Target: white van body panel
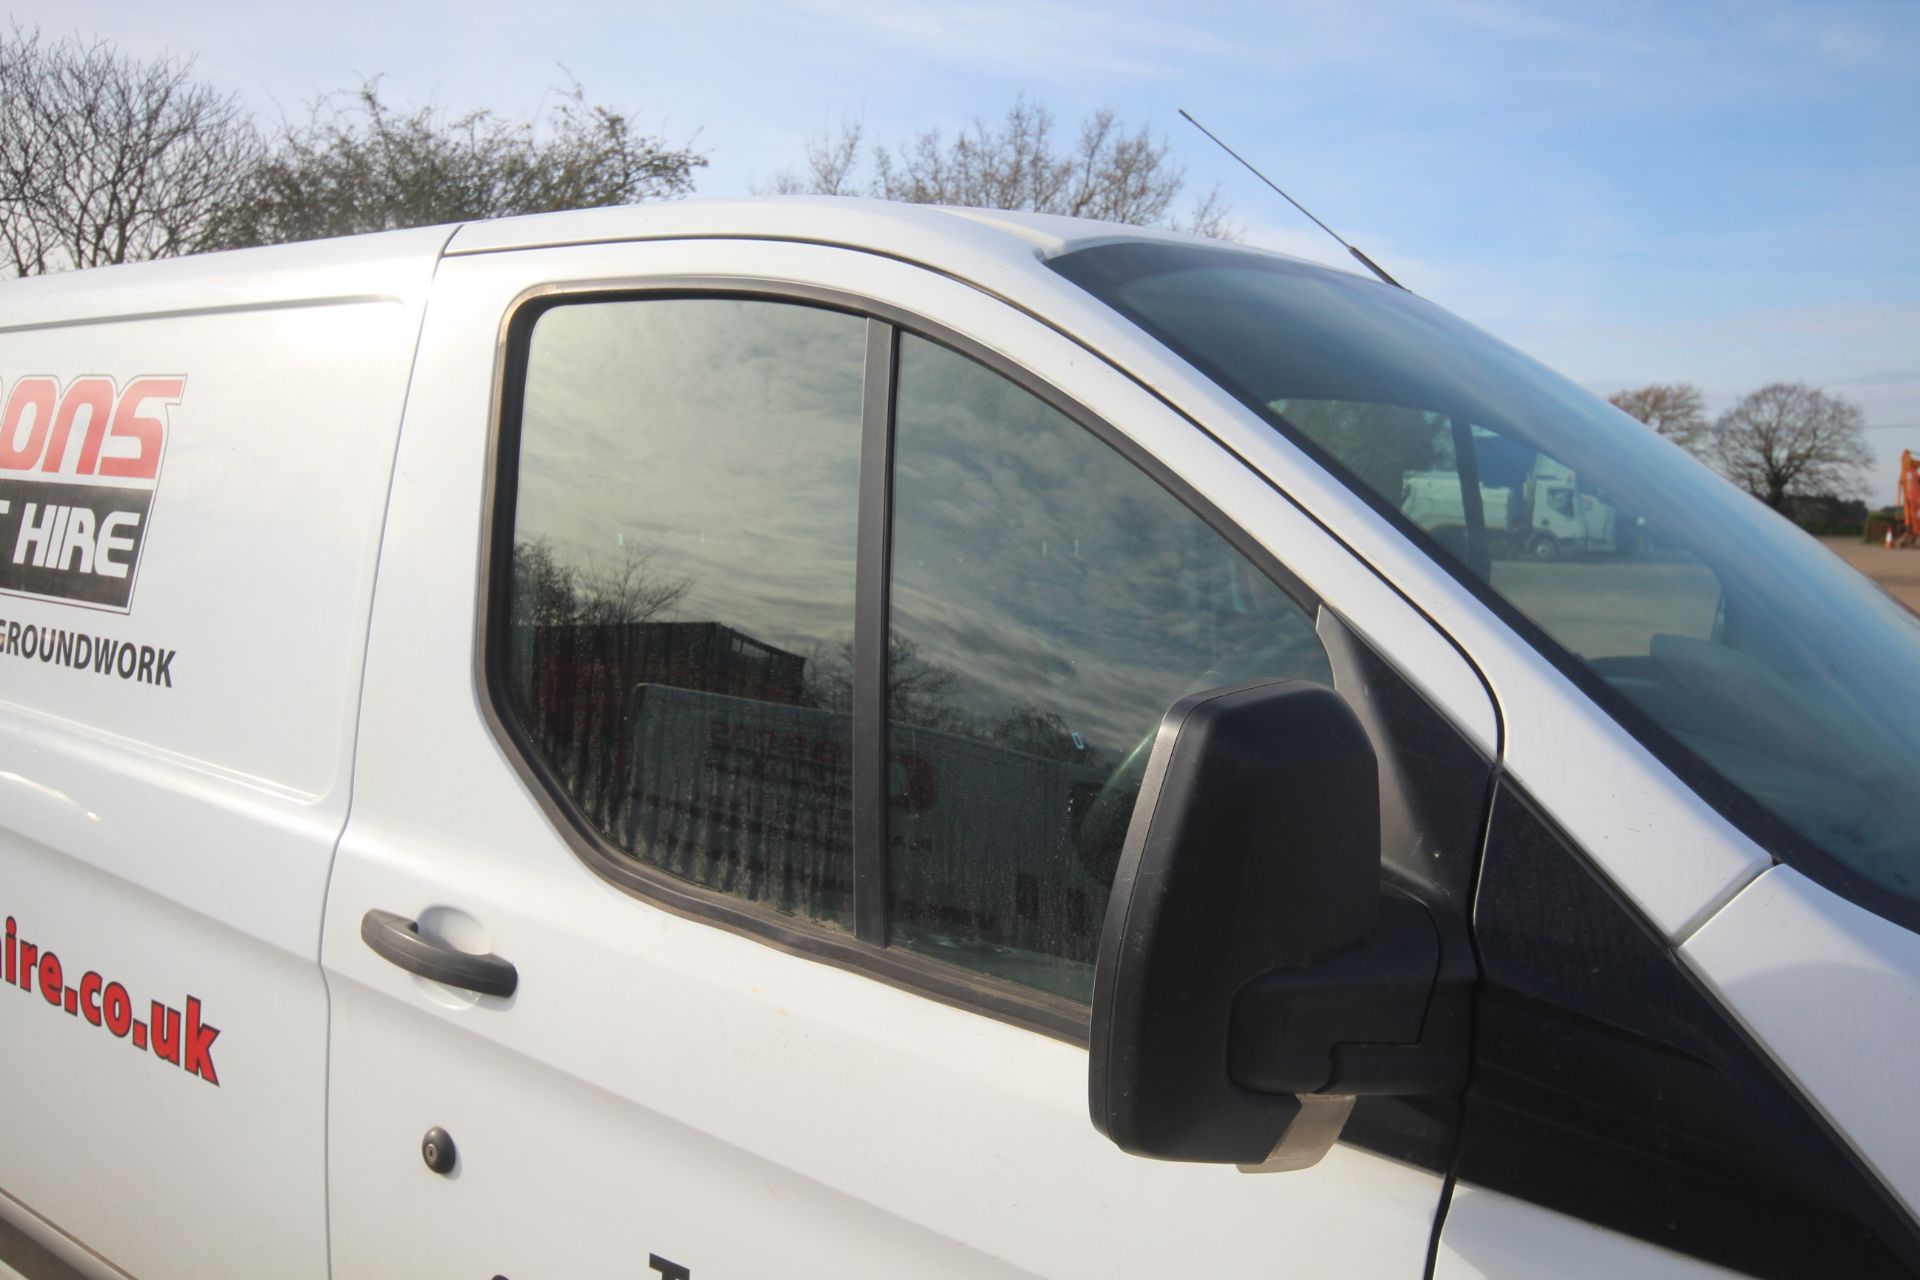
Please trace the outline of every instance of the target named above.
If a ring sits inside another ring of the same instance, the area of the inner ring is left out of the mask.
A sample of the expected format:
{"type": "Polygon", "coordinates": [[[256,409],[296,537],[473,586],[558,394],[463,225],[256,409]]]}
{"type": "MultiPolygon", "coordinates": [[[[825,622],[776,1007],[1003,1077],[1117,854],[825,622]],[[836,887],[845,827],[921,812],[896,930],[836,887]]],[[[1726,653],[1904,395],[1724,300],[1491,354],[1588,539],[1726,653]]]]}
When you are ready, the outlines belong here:
{"type": "MultiPolygon", "coordinates": [[[[6,655],[0,657],[0,906],[18,937],[60,957],[66,1009],[34,990],[0,989],[0,1029],[10,1086],[0,1093],[0,1190],[128,1272],[143,1277],[327,1275],[324,1187],[326,997],[316,954],[328,867],[348,806],[355,705],[385,494],[414,339],[442,233],[17,282],[0,289],[9,390],[17,379],[181,375],[186,386],[163,412],[164,441],[130,602],[124,611],[0,593],[6,655]],[[154,1000],[201,1024],[201,1043],[164,1055],[149,1025],[154,1000]],[[80,635],[95,653],[127,643],[173,656],[133,671],[74,660],[80,635]],[[25,656],[24,632],[64,636],[60,662],[25,656]],[[94,1012],[113,982],[127,993],[126,1026],[94,1012]]],[[[60,486],[16,470],[9,475],[59,497],[60,486]]]]}
{"type": "MultiPolygon", "coordinates": [[[[691,242],[451,258],[437,281],[403,441],[371,635],[355,811],[337,862],[323,947],[335,1011],[330,1174],[334,1263],[340,1274],[607,1273],[651,1252],[715,1273],[834,1275],[1265,1273],[1277,1238],[1304,1273],[1414,1276],[1423,1268],[1442,1178],[1356,1149],[1338,1149],[1316,1169],[1280,1178],[1124,1156],[1087,1124],[1085,1050],[661,911],[602,881],[570,850],[484,723],[477,686],[474,625],[491,385],[501,323],[519,293],[545,281],[625,283],[713,275],[826,286],[906,309],[993,345],[1127,431],[1303,572],[1339,553],[1324,533],[1151,397],[1070,342],[975,290],[892,260],[803,245],[691,242]],[[522,985],[510,1001],[465,998],[408,976],[367,949],[357,931],[365,910],[460,912],[468,946],[487,948],[519,965],[522,985]],[[401,1150],[435,1123],[460,1136],[463,1164],[450,1184],[426,1176],[401,1150]],[[765,1221],[739,1229],[742,1196],[765,1221]],[[560,1164],[535,1160],[535,1151],[567,1151],[560,1164]]],[[[1393,636],[1407,642],[1427,625],[1365,574],[1326,572],[1329,602],[1354,614],[1397,608],[1393,636]]]]}
{"type": "Polygon", "coordinates": [[[232,311],[372,300],[422,301],[435,265],[455,228],[431,227],[10,279],[0,290],[0,334],[127,319],[157,319],[206,315],[232,311]]]}
{"type": "Polygon", "coordinates": [[[1914,1106],[1914,1066],[1920,1058],[1920,937],[1843,899],[1788,866],[1776,866],[1755,881],[1686,943],[1680,954],[1813,1101],[1911,1212],[1920,1212],[1920,1110],[1914,1106]]]}

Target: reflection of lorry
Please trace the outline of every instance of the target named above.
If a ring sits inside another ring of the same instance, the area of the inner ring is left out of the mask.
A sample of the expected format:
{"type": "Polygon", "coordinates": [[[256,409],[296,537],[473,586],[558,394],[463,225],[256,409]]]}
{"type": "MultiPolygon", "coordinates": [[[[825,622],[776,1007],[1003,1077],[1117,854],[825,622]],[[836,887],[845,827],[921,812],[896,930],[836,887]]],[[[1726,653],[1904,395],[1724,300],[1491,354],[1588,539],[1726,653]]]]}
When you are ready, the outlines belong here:
{"type": "MultiPolygon", "coordinates": [[[[1596,553],[1616,551],[1619,514],[1615,506],[1582,487],[1575,472],[1543,454],[1536,454],[1532,465],[1515,484],[1480,483],[1482,513],[1493,555],[1551,560],[1566,552],[1596,553]]],[[[1455,470],[1408,473],[1404,482],[1403,513],[1440,539],[1463,538],[1468,523],[1464,507],[1461,478],[1455,470]]]]}

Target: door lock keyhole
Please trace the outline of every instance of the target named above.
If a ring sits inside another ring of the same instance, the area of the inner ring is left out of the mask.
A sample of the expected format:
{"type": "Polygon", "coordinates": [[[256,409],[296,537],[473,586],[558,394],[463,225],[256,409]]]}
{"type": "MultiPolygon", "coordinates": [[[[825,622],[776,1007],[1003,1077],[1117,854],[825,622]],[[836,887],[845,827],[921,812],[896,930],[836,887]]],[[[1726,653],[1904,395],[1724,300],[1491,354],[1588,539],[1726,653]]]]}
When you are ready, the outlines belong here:
{"type": "Polygon", "coordinates": [[[456,1159],[456,1150],[453,1140],[444,1128],[435,1125],[427,1131],[422,1140],[421,1153],[426,1166],[437,1174],[446,1175],[452,1172],[456,1159]]]}

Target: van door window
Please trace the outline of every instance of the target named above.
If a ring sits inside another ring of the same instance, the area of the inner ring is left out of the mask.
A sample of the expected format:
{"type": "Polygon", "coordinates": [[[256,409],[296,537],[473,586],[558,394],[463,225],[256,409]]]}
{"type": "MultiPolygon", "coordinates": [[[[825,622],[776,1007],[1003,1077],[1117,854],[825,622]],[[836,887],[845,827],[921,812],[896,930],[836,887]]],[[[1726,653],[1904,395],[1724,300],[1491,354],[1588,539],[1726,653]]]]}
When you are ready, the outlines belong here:
{"type": "Polygon", "coordinates": [[[519,435],[505,651],[507,704],[529,749],[596,835],[618,851],[690,881],[791,915],[851,926],[851,736],[844,691],[850,680],[865,320],[805,305],[714,298],[605,301],[552,307],[531,332],[519,435]]]}
{"type": "Polygon", "coordinates": [[[901,336],[895,420],[888,743],[892,772],[887,868],[889,943],[1076,999],[1086,1000],[1108,890],[1152,739],[1166,708],[1188,692],[1254,678],[1289,677],[1332,683],[1310,617],[1182,503],[1078,424],[986,367],[923,338],[901,336]]]}

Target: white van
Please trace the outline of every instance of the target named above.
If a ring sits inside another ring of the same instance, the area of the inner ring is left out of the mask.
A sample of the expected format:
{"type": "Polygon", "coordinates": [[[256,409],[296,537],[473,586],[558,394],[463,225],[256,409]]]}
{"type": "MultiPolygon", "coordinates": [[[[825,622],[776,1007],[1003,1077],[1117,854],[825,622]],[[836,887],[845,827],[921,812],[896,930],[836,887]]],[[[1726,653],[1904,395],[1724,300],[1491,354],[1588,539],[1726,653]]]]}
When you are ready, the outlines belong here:
{"type": "Polygon", "coordinates": [[[1920,1269],[1920,621],[1654,434],[1434,306],[1378,281],[1226,244],[1070,220],[829,200],[673,204],[510,220],[15,281],[0,288],[0,1274],[31,1277],[613,1277],[1898,1275],[1920,1269]],[[1500,554],[1482,493],[1573,474],[1643,536],[1576,558],[1500,554]],[[1401,508],[1450,473],[1459,520],[1442,539],[1401,508]]]}

